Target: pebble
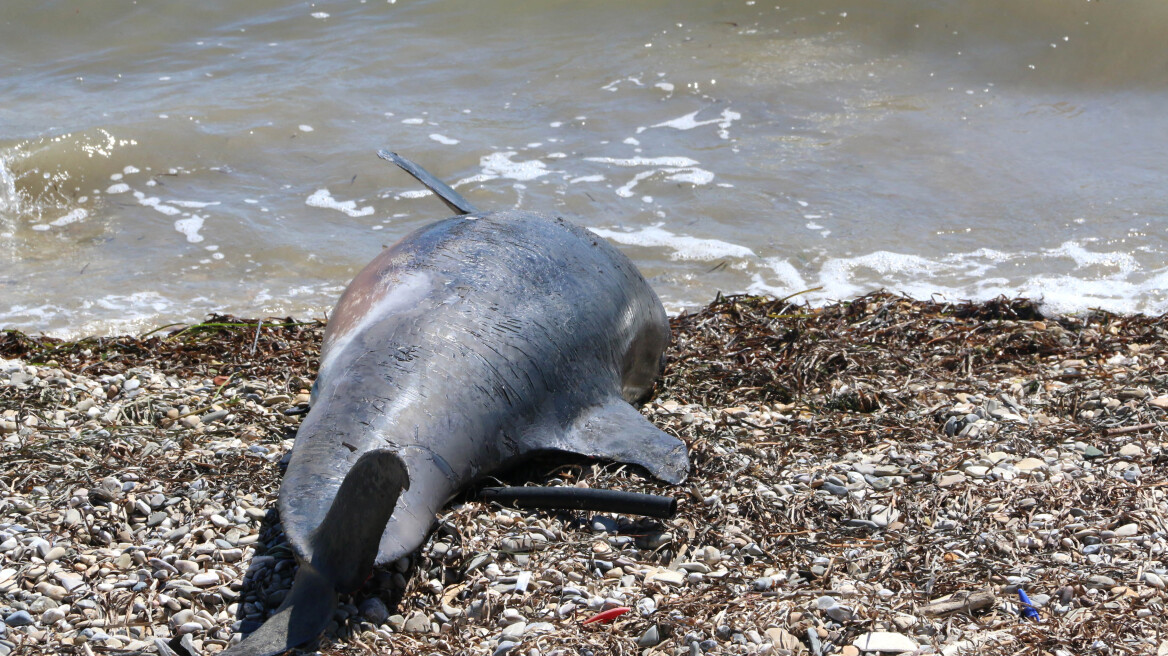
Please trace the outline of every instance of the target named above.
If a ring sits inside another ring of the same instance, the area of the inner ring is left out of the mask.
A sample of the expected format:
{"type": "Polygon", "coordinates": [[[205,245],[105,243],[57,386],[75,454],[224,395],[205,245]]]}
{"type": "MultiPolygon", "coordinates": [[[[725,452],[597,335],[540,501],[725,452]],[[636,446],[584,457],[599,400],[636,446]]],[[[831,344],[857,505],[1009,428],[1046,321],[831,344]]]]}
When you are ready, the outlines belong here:
{"type": "Polygon", "coordinates": [[[1047,467],[1046,463],[1042,460],[1035,458],[1026,458],[1014,464],[1015,468],[1020,471],[1026,472],[1048,468],[1047,467]]]}
{"type": "Polygon", "coordinates": [[[191,579],[192,584],[198,587],[208,587],[218,585],[221,581],[217,573],[213,572],[207,572],[194,575],[191,579]]]}
{"type": "Polygon", "coordinates": [[[405,621],[403,628],[406,633],[429,633],[431,629],[431,624],[430,620],[425,614],[417,613],[405,621]]]}
{"type": "Polygon", "coordinates": [[[28,611],[24,610],[20,610],[10,614],[4,618],[4,623],[9,627],[20,627],[33,624],[34,620],[28,611]]]}
{"type": "Polygon", "coordinates": [[[637,640],[638,647],[645,648],[656,646],[661,642],[659,630],[657,625],[653,623],[637,640]]]}
{"type": "Polygon", "coordinates": [[[364,600],[359,607],[360,614],[374,624],[379,625],[386,623],[389,617],[389,612],[387,607],[383,601],[377,597],[371,597],[364,600]]]}
{"type": "Polygon", "coordinates": [[[966,481],[966,476],[960,473],[955,473],[942,476],[938,481],[937,485],[942,488],[945,488],[962,483],[966,481]]]}
{"type": "Polygon", "coordinates": [[[1145,455],[1144,450],[1138,444],[1130,443],[1121,447],[1118,452],[1118,455],[1125,458],[1140,458],[1145,455]]]}
{"type": "Polygon", "coordinates": [[[66,556],[68,552],[64,547],[58,546],[49,550],[44,556],[44,561],[47,563],[53,562],[66,556]]]}
{"type": "Polygon", "coordinates": [[[766,635],[775,649],[779,649],[786,650],[791,653],[796,653],[807,650],[802,642],[797,638],[786,630],[782,628],[770,628],[765,631],[766,635]]]}
{"type": "Polygon", "coordinates": [[[1116,537],[1129,537],[1137,535],[1139,531],[1139,526],[1134,523],[1129,523],[1116,528],[1114,532],[1116,537]]]}
{"type": "Polygon", "coordinates": [[[920,645],[913,639],[902,634],[893,632],[878,631],[865,633],[860,636],[851,644],[861,651],[895,653],[913,652],[919,649],[920,645]]]}
{"type": "Polygon", "coordinates": [[[57,606],[57,607],[46,609],[41,615],[40,620],[43,625],[50,626],[63,619],[67,616],[68,610],[65,606],[57,606]]]}

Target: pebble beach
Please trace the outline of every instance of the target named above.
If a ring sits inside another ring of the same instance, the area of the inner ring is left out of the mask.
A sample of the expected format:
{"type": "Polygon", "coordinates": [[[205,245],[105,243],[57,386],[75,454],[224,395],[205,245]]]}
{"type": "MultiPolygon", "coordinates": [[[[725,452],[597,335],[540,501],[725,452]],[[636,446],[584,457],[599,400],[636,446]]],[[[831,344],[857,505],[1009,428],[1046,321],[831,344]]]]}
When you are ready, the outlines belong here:
{"type": "MultiPolygon", "coordinates": [[[[676,496],[678,515],[659,521],[620,515],[515,510],[480,501],[471,494],[448,505],[427,542],[413,556],[378,569],[362,590],[346,596],[316,649],[325,654],[605,655],[794,654],[1168,654],[1165,602],[1168,597],[1168,321],[1163,317],[1096,312],[1045,317],[1031,301],[1003,298],[983,303],[924,301],[877,293],[817,308],[767,297],[720,296],[705,308],[675,316],[666,371],[643,414],[690,446],[691,476],[682,486],[667,486],[630,467],[572,459],[545,458],[504,476],[502,483],[596,487],[676,496]]],[[[0,654],[217,654],[263,621],[288,593],[296,566],[275,510],[283,463],[308,405],[324,325],[318,322],[212,316],[202,325],[165,327],[147,335],[65,341],[0,331],[0,654]]]]}

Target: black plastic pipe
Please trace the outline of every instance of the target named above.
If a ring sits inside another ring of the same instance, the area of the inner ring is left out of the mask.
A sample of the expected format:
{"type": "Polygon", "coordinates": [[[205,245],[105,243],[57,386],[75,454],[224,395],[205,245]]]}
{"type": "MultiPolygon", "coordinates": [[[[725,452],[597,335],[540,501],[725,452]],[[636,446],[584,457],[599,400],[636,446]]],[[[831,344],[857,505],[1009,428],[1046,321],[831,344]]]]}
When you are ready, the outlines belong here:
{"type": "Polygon", "coordinates": [[[677,499],[670,497],[602,489],[569,487],[488,487],[479,491],[479,498],[486,501],[493,501],[503,505],[525,508],[581,510],[648,516],[660,518],[671,518],[677,511],[677,499]]]}

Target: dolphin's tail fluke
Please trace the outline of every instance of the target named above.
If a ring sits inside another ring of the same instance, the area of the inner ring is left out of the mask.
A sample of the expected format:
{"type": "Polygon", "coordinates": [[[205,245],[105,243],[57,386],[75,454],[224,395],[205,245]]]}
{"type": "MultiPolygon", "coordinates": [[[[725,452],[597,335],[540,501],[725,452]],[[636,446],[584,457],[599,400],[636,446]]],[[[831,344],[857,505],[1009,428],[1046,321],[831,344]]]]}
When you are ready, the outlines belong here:
{"type": "Polygon", "coordinates": [[[266,622],[239,644],[223,652],[223,656],[277,656],[317,638],[325,629],[332,618],[337,605],[338,595],[332,583],[308,564],[302,564],[297,574],[292,588],[278,610],[266,622]]]}
{"type": "Polygon", "coordinates": [[[408,472],[402,460],[392,451],[376,450],[363,454],[352,467],[342,483],[324,519],[311,535],[310,544],[301,555],[301,562],[291,590],[277,611],[258,629],[237,645],[223,652],[223,656],[275,656],[317,638],[329,624],[337,604],[339,591],[350,592],[359,588],[371,571],[376,559],[381,536],[402,491],[409,488],[408,472]]]}
{"type": "Polygon", "coordinates": [[[408,173],[432,191],[453,211],[461,215],[466,214],[475,214],[480,211],[449,186],[413,162],[395,153],[383,149],[378,151],[378,156],[397,165],[408,173]]]}

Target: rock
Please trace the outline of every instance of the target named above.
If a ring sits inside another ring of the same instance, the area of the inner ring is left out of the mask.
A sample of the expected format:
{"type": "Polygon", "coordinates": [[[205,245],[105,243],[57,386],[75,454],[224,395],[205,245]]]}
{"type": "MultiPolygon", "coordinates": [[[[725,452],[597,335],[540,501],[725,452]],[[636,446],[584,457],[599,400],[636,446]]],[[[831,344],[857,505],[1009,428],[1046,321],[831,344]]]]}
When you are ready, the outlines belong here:
{"type": "Polygon", "coordinates": [[[388,608],[380,598],[372,597],[363,601],[359,608],[360,614],[374,624],[379,625],[385,624],[389,616],[388,608]]]}
{"type": "Polygon", "coordinates": [[[775,649],[786,650],[793,654],[806,651],[806,647],[793,635],[784,629],[780,628],[770,628],[765,631],[765,634],[770,640],[775,649]]]}
{"type": "Polygon", "coordinates": [[[46,626],[51,626],[57,622],[65,618],[69,609],[61,605],[56,607],[47,609],[42,614],[40,618],[42,624],[46,626]]]}
{"type": "Polygon", "coordinates": [[[406,622],[405,617],[399,614],[394,614],[387,619],[386,623],[395,631],[402,631],[406,622]]]}
{"type": "Polygon", "coordinates": [[[1103,451],[1094,446],[1087,446],[1083,453],[1083,457],[1086,459],[1096,459],[1102,457],[1106,455],[1103,451]]]}
{"type": "Polygon", "coordinates": [[[645,575],[645,583],[657,581],[674,585],[683,585],[685,582],[685,574],[678,571],[659,568],[645,575]]]}
{"type": "Polygon", "coordinates": [[[655,624],[652,625],[638,638],[637,643],[638,647],[645,648],[653,647],[660,643],[660,636],[658,626],[655,624]]]}
{"type": "Polygon", "coordinates": [[[838,605],[828,609],[824,612],[832,619],[841,623],[848,622],[854,619],[854,610],[850,607],[842,605],[838,605]]]}
{"type": "Polygon", "coordinates": [[[429,618],[425,614],[419,613],[412,616],[405,621],[403,628],[406,633],[429,633],[431,629],[431,623],[429,618]]]}
{"type": "Polygon", "coordinates": [[[967,475],[974,478],[984,478],[989,471],[989,467],[978,465],[969,465],[964,470],[967,475]]]}
{"type": "Polygon", "coordinates": [[[846,497],[848,495],[848,491],[846,487],[829,482],[824,482],[820,488],[836,496],[846,497]]]}
{"type": "Polygon", "coordinates": [[[44,559],[45,563],[53,562],[67,556],[67,551],[64,547],[58,546],[52,548],[45,554],[44,559]]]}
{"type": "Polygon", "coordinates": [[[860,652],[856,646],[852,645],[845,645],[841,650],[841,656],[858,656],[860,652]]]}
{"type": "Polygon", "coordinates": [[[1118,455],[1125,458],[1139,458],[1145,455],[1144,450],[1138,445],[1133,443],[1129,443],[1120,448],[1118,452],[1118,455]]]}
{"type": "Polygon", "coordinates": [[[1083,583],[1087,588],[1103,590],[1109,590],[1117,585],[1117,583],[1113,578],[1103,575],[1092,575],[1083,583]]]}
{"type": "Polygon", "coordinates": [[[1025,458],[1014,465],[1017,470],[1027,472],[1037,470],[1046,469],[1047,467],[1046,463],[1042,460],[1037,458],[1025,458]]]}
{"type": "Polygon", "coordinates": [[[34,623],[34,620],[28,611],[23,610],[19,610],[5,617],[4,622],[8,627],[18,627],[30,625],[34,623]]]}
{"type": "Polygon", "coordinates": [[[1114,532],[1116,537],[1129,537],[1137,535],[1139,531],[1139,526],[1134,523],[1129,523],[1116,528],[1114,532]]]}
{"type": "Polygon", "coordinates": [[[884,528],[900,517],[900,512],[894,508],[887,508],[875,513],[871,516],[871,520],[879,527],[884,528]]]}
{"type": "Polygon", "coordinates": [[[961,611],[970,612],[991,607],[995,599],[993,592],[988,590],[969,592],[961,592],[937,599],[924,606],[920,609],[922,614],[933,616],[942,616],[961,611]]]}
{"type": "Polygon", "coordinates": [[[1166,587],[1166,583],[1164,579],[1158,575],[1149,571],[1145,571],[1143,577],[1143,578],[1149,585],[1162,590],[1166,587]]]}
{"type": "Polygon", "coordinates": [[[57,572],[55,577],[61,585],[65,588],[67,592],[71,593],[84,585],[84,580],[81,576],[62,572],[57,572]]]}
{"type": "Polygon", "coordinates": [[[862,651],[895,653],[912,652],[919,649],[919,644],[914,640],[900,633],[879,631],[862,634],[851,644],[862,651]]]}
{"type": "Polygon", "coordinates": [[[965,475],[960,473],[956,473],[952,474],[946,475],[940,478],[937,483],[938,487],[945,488],[964,482],[967,480],[965,475]]]}
{"type": "Polygon", "coordinates": [[[1164,410],[1168,410],[1168,396],[1160,396],[1155,398],[1154,398],[1147,401],[1148,405],[1164,410]]]}
{"type": "Polygon", "coordinates": [[[598,532],[609,532],[613,533],[617,532],[618,528],[616,520],[610,517],[602,515],[596,515],[591,520],[591,530],[598,532]]]}
{"type": "Polygon", "coordinates": [[[501,632],[502,639],[517,639],[524,633],[527,627],[527,623],[523,621],[519,621],[507,625],[501,632]]]}
{"type": "Polygon", "coordinates": [[[221,582],[219,576],[214,572],[207,572],[203,573],[197,574],[190,579],[192,584],[198,587],[208,587],[217,585],[221,582]]]}

